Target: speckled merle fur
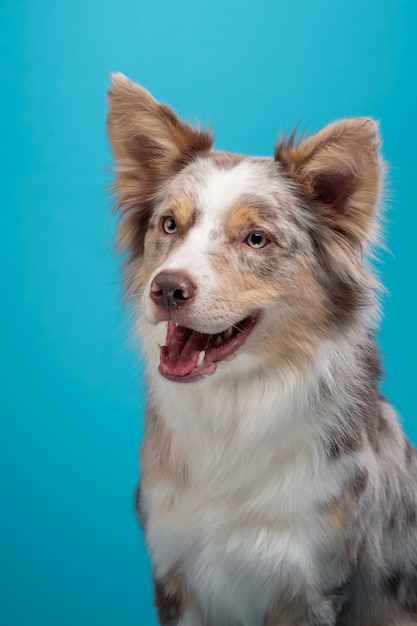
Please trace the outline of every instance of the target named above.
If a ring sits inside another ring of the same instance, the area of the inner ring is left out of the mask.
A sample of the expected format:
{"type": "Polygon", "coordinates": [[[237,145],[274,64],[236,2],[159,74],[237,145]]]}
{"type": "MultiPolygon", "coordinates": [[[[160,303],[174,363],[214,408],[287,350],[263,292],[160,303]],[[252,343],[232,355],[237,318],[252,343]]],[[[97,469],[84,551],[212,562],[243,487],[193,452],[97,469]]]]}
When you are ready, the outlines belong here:
{"type": "Polygon", "coordinates": [[[138,330],[147,367],[148,405],[136,505],[152,561],[159,624],[166,626],[410,626],[417,623],[417,453],[402,430],[397,414],[380,392],[381,366],[376,341],[379,285],[367,260],[378,239],[378,218],[384,175],[377,124],[367,117],[332,123],[311,137],[281,139],[272,159],[249,157],[214,151],[212,134],[182,122],[173,111],[122,75],[115,75],[110,92],[109,132],[116,163],[115,202],[120,216],[119,246],[126,252],[126,293],[139,317],[138,330]],[[202,355],[203,377],[182,353],[183,373],[171,357],[160,370],[160,346],[169,341],[166,328],[184,327],[192,332],[215,336],[240,327],[256,311],[254,328],[239,348],[205,371],[206,350],[202,355]],[[156,297],[167,274],[179,283],[177,302],[156,297]],[[258,249],[248,244],[252,233],[267,234],[258,249]],[[163,227],[168,215],[177,227],[168,233],[163,227]],[[183,283],[193,292],[180,291],[183,283]]]}

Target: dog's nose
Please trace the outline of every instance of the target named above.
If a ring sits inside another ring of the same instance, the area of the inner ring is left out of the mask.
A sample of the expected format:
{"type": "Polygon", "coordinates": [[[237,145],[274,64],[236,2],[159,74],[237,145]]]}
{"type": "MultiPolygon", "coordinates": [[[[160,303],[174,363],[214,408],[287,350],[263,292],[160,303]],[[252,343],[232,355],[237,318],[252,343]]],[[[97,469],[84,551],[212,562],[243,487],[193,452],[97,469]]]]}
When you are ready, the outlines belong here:
{"type": "Polygon", "coordinates": [[[196,292],[196,287],[188,275],[184,272],[162,271],[154,278],[151,285],[150,292],[151,299],[158,305],[168,310],[177,309],[189,304],[196,292]]]}

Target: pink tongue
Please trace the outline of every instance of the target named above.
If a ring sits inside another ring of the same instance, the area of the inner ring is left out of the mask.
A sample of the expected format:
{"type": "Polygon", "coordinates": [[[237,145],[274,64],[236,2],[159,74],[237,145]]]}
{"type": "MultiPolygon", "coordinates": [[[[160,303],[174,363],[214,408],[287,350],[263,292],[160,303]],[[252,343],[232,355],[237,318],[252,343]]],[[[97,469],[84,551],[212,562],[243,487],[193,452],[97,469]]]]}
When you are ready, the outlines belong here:
{"type": "Polygon", "coordinates": [[[166,345],[161,348],[160,359],[161,366],[166,373],[177,376],[186,376],[192,372],[197,366],[201,351],[205,351],[210,341],[210,335],[197,332],[175,324],[171,320],[168,324],[168,329],[166,345]]]}

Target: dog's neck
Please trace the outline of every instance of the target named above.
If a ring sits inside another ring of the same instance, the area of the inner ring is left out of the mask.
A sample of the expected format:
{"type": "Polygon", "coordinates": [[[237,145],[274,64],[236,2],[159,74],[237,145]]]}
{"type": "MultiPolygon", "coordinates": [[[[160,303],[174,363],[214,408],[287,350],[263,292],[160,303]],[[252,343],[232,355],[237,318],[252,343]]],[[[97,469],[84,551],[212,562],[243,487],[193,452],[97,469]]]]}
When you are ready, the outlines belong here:
{"type": "Polygon", "coordinates": [[[203,431],[212,434],[226,435],[241,430],[249,440],[277,436],[281,441],[295,436],[298,428],[306,428],[306,415],[318,409],[317,405],[321,382],[330,378],[332,352],[335,348],[332,343],[326,342],[306,371],[301,372],[289,364],[282,367],[279,371],[253,367],[249,358],[243,356],[225,367],[229,371],[218,371],[213,377],[198,383],[175,383],[165,380],[155,368],[149,374],[153,396],[157,399],[158,409],[173,430],[194,437],[203,431]]]}

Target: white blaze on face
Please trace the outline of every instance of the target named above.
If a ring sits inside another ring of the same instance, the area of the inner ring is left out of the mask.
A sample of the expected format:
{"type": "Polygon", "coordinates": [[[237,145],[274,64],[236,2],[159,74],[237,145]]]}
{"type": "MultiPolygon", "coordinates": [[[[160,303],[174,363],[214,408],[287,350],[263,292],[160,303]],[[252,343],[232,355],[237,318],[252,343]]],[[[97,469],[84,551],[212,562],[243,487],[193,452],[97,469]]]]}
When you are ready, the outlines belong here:
{"type": "MultiPolygon", "coordinates": [[[[245,223],[242,219],[242,208],[248,203],[251,229],[256,228],[257,220],[256,204],[260,208],[287,205],[292,201],[290,188],[275,175],[275,165],[272,160],[247,158],[229,168],[220,168],[211,160],[206,158],[197,161],[179,173],[157,198],[156,219],[172,215],[184,229],[180,241],[175,233],[161,236],[174,238],[171,252],[156,263],[145,286],[142,299],[142,311],[149,323],[155,324],[167,318],[151,297],[151,285],[161,271],[186,273],[197,289],[192,305],[176,312],[172,319],[179,324],[204,333],[221,333],[230,326],[254,312],[254,308],[236,301],[236,309],[232,302],[221,307],[218,302],[227,302],[230,286],[229,259],[233,260],[233,272],[239,272],[236,255],[228,253],[228,246],[236,247],[239,243],[240,229],[245,230],[245,223]],[[238,228],[235,240],[233,236],[234,227],[238,228]]],[[[265,218],[261,211],[259,219],[260,229],[264,228],[265,218]]],[[[284,224],[286,219],[284,210],[281,218],[284,224]]]]}
{"type": "MultiPolygon", "coordinates": [[[[180,195],[184,188],[194,199],[194,206],[198,214],[198,218],[183,242],[153,273],[148,283],[148,289],[154,278],[159,272],[167,270],[187,271],[200,287],[208,287],[219,280],[209,264],[210,253],[216,245],[226,245],[222,237],[227,216],[242,196],[253,195],[271,200],[272,194],[266,194],[267,181],[271,187],[270,173],[265,171],[265,163],[249,160],[243,161],[229,169],[220,169],[210,161],[205,160],[195,164],[196,176],[188,179],[184,172],[175,179],[169,191],[170,196],[180,195]]],[[[278,185],[282,194],[287,193],[282,185],[278,185]]]]}
{"type": "Polygon", "coordinates": [[[180,195],[185,187],[194,200],[193,205],[198,214],[198,218],[186,236],[184,241],[173,251],[163,263],[156,268],[150,277],[144,291],[144,312],[148,319],[152,322],[152,304],[149,298],[149,294],[152,282],[161,271],[172,271],[187,272],[198,287],[200,292],[207,294],[213,286],[217,284],[219,279],[210,264],[210,253],[216,245],[222,244],[221,235],[224,229],[224,223],[227,213],[242,194],[248,192],[250,187],[247,183],[249,167],[237,166],[229,170],[220,170],[208,162],[202,162],[199,167],[204,170],[204,175],[197,176],[203,178],[203,183],[197,184],[195,180],[182,180],[181,174],[175,181],[170,192],[170,196],[180,195]]]}

